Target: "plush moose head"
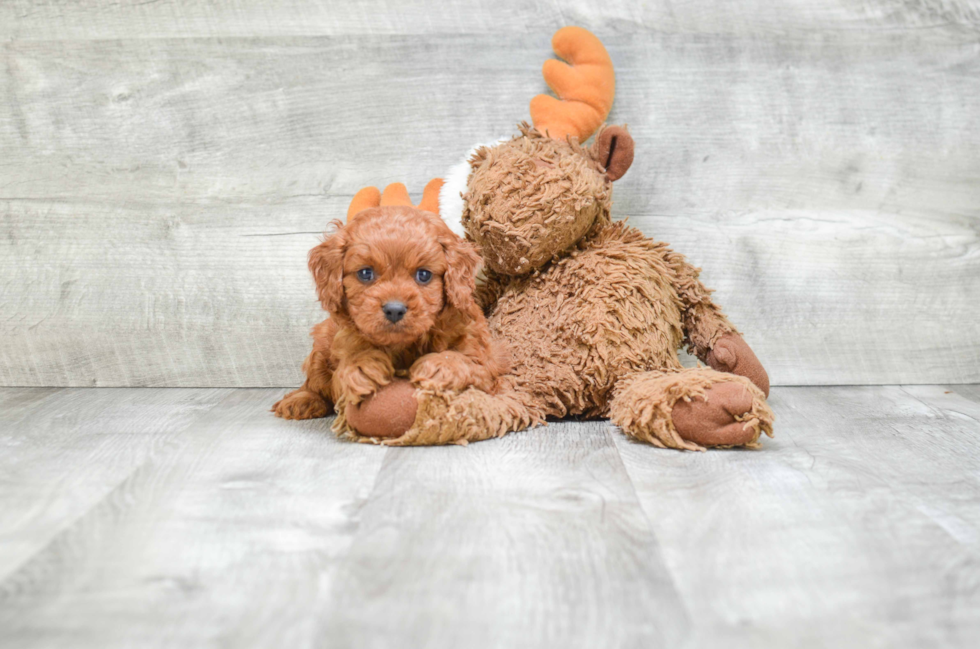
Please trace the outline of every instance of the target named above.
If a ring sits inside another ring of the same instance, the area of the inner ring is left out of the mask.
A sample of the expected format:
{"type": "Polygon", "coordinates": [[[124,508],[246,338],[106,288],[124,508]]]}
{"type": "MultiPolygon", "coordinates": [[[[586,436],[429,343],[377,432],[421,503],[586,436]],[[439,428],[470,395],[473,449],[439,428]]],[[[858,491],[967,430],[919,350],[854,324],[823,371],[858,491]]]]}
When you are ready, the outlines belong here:
{"type": "Polygon", "coordinates": [[[623,176],[633,161],[633,141],[625,128],[616,126],[600,128],[611,107],[615,89],[614,67],[603,45],[595,36],[580,27],[566,27],[555,33],[552,42],[556,54],[570,63],[548,60],[543,67],[544,80],[560,99],[540,94],[531,101],[532,127],[522,122],[518,136],[495,145],[478,147],[469,159],[469,175],[460,218],[466,233],[481,249],[487,266],[497,274],[513,276],[528,274],[565,253],[590,232],[610,221],[612,182],[623,176]],[[598,134],[590,147],[581,146],[598,128],[598,134]]]}

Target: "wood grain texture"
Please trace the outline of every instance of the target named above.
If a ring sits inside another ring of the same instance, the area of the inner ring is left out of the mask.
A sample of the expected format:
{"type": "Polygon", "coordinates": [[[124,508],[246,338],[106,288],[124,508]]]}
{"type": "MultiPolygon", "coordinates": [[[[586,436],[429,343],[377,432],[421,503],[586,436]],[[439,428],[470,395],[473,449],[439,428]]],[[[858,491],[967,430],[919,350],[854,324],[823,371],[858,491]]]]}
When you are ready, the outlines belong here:
{"type": "MultiPolygon", "coordinates": [[[[279,392],[238,390],[227,395],[178,434],[173,434],[110,489],[80,517],[65,516],[65,528],[51,539],[37,520],[23,521],[23,527],[47,542],[0,584],[0,635],[8,647],[59,646],[124,647],[142,646],[308,646],[312,641],[314,606],[320,589],[329,589],[333,567],[344,554],[357,528],[358,509],[371,490],[384,450],[341,442],[328,430],[330,421],[283,422],[267,411],[279,392]]],[[[172,411],[181,414],[179,393],[167,390],[128,390],[126,404],[141,401],[144,418],[131,430],[114,434],[115,444],[74,480],[89,489],[112,475],[156,425],[167,399],[172,411]]],[[[61,468],[75,470],[74,462],[61,460],[62,449],[86,441],[86,424],[56,416],[62,438],[41,446],[29,419],[18,432],[24,449],[15,453],[25,467],[14,485],[26,489],[46,465],[64,461],[61,468]]],[[[69,484],[48,484],[49,509],[74,498],[69,484]]],[[[85,409],[90,427],[112,420],[112,410],[100,416],[85,409]]],[[[4,503],[10,498],[9,486],[4,486],[4,503]]],[[[199,399],[211,393],[196,391],[199,399]]]]}
{"type": "Polygon", "coordinates": [[[340,2],[288,0],[272,4],[233,0],[157,0],[150,2],[120,3],[91,0],[9,0],[0,5],[0,40],[106,39],[131,37],[135,33],[145,38],[310,35],[342,35],[351,33],[428,35],[437,34],[512,34],[538,29],[548,33],[569,24],[621,32],[639,29],[694,33],[782,33],[863,29],[882,30],[925,29],[980,30],[980,8],[975,0],[781,0],[776,7],[763,0],[729,3],[707,0],[635,3],[624,0],[610,0],[599,5],[583,0],[564,0],[560,5],[542,0],[503,3],[484,0],[435,6],[423,0],[340,2]]]}
{"type": "Polygon", "coordinates": [[[652,534],[605,425],[599,423],[561,424],[463,448],[390,449],[370,500],[363,511],[360,528],[328,599],[323,602],[318,647],[677,647],[688,634],[687,612],[680,606],[652,534]]]}
{"type": "Polygon", "coordinates": [[[976,470],[980,456],[980,403],[938,386],[913,387],[778,388],[769,399],[777,414],[778,434],[759,451],[714,452],[703,454],[652,454],[646,447],[616,438],[624,463],[664,550],[665,558],[686,604],[700,612],[691,646],[823,646],[846,647],[889,646],[971,646],[980,631],[980,478],[976,470]]]}
{"type": "Polygon", "coordinates": [[[604,422],[560,423],[468,447],[388,449],[339,441],[328,430],[330,421],[284,422],[266,412],[278,390],[0,389],[0,642],[5,649],[223,646],[246,647],[705,647],[974,647],[980,626],[980,386],[929,386],[775,388],[771,400],[781,427],[758,451],[673,452],[633,443],[604,422]]]}
{"type": "Polygon", "coordinates": [[[92,391],[35,389],[18,389],[1,392],[0,459],[0,580],[12,573],[109,494],[152,455],[164,449],[189,422],[211,408],[228,393],[216,390],[186,390],[145,392],[115,389],[92,391]]]}
{"type": "Polygon", "coordinates": [[[442,174],[471,144],[511,133],[542,84],[539,74],[552,28],[572,21],[593,28],[606,41],[619,75],[612,122],[627,122],[637,142],[637,161],[616,189],[614,212],[704,266],[704,278],[769,369],[774,385],[980,382],[980,111],[980,44],[977,40],[978,1],[785,2],[778,12],[768,3],[663,3],[557,7],[530,1],[511,14],[485,4],[466,11],[425,11],[418,5],[305,3],[161,2],[142,5],[83,3],[3,3],[0,76],[0,385],[199,386],[285,386],[298,384],[310,326],[320,318],[305,270],[305,252],[361,185],[402,181],[417,193],[429,178],[442,174]]]}
{"type": "Polygon", "coordinates": [[[106,212],[100,205],[82,209],[62,204],[43,213],[31,210],[24,213],[25,223],[12,229],[15,250],[45,249],[57,263],[23,266],[7,255],[0,260],[0,292],[6,307],[0,326],[4,336],[0,345],[0,383],[58,385],[68,378],[94,386],[111,384],[146,385],[299,384],[301,363],[309,347],[308,329],[323,317],[306,265],[306,253],[317,241],[316,233],[299,231],[325,219],[280,209],[275,224],[270,224],[266,207],[121,207],[106,212]],[[67,228],[71,234],[47,236],[67,228]]]}
{"type": "MultiPolygon", "coordinates": [[[[980,404],[980,385],[974,384],[969,385],[950,385],[945,387],[944,393],[951,392],[958,394],[974,404],[980,404]]],[[[911,386],[907,389],[913,389],[911,386]]]]}

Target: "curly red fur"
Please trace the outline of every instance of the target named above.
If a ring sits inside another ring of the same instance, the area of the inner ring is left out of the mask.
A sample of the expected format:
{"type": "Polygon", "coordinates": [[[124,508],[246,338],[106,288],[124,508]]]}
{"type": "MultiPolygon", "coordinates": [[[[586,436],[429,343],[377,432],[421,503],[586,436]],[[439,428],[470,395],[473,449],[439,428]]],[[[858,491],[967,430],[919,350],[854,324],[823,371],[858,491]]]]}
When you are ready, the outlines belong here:
{"type": "Polygon", "coordinates": [[[335,403],[354,405],[370,396],[397,376],[406,376],[420,388],[458,391],[472,386],[491,393],[496,390],[498,377],[508,370],[507,352],[492,340],[484,315],[474,300],[475,275],[480,259],[472,245],[458,237],[433,213],[406,206],[388,206],[362,210],[345,225],[337,221],[335,231],[310,252],[309,263],[320,302],[331,317],[313,328],[313,349],[303,366],[306,383],[272,406],[276,415],[292,420],[327,416],[335,403]],[[385,317],[383,306],[396,300],[407,308],[403,319],[393,323],[385,317]],[[422,283],[415,274],[421,269],[430,271],[431,279],[422,283]],[[372,279],[367,281],[357,275],[362,269],[371,269],[372,279]]]}

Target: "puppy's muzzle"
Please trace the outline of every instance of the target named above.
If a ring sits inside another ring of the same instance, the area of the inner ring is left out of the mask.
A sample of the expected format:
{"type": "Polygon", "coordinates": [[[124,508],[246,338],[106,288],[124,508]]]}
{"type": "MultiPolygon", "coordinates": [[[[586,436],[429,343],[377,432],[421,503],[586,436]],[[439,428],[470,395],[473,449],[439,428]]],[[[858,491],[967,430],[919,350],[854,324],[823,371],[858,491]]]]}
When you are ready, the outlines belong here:
{"type": "Polygon", "coordinates": [[[404,303],[396,301],[392,301],[382,304],[382,310],[387,320],[392,323],[397,323],[404,317],[408,309],[404,303]]]}

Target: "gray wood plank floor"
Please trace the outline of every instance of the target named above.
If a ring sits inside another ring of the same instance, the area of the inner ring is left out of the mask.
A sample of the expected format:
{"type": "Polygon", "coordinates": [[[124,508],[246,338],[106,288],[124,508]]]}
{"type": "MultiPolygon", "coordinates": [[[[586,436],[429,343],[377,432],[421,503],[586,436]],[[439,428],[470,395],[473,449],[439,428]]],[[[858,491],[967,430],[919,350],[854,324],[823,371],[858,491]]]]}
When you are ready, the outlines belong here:
{"type": "Polygon", "coordinates": [[[0,389],[0,646],[7,647],[715,647],[968,647],[980,636],[980,386],[961,386],[775,388],[771,400],[780,422],[778,436],[759,451],[671,452],[630,442],[605,422],[562,423],[463,448],[388,449],[342,442],[328,432],[328,421],[283,422],[266,411],[281,389],[0,389]]]}

